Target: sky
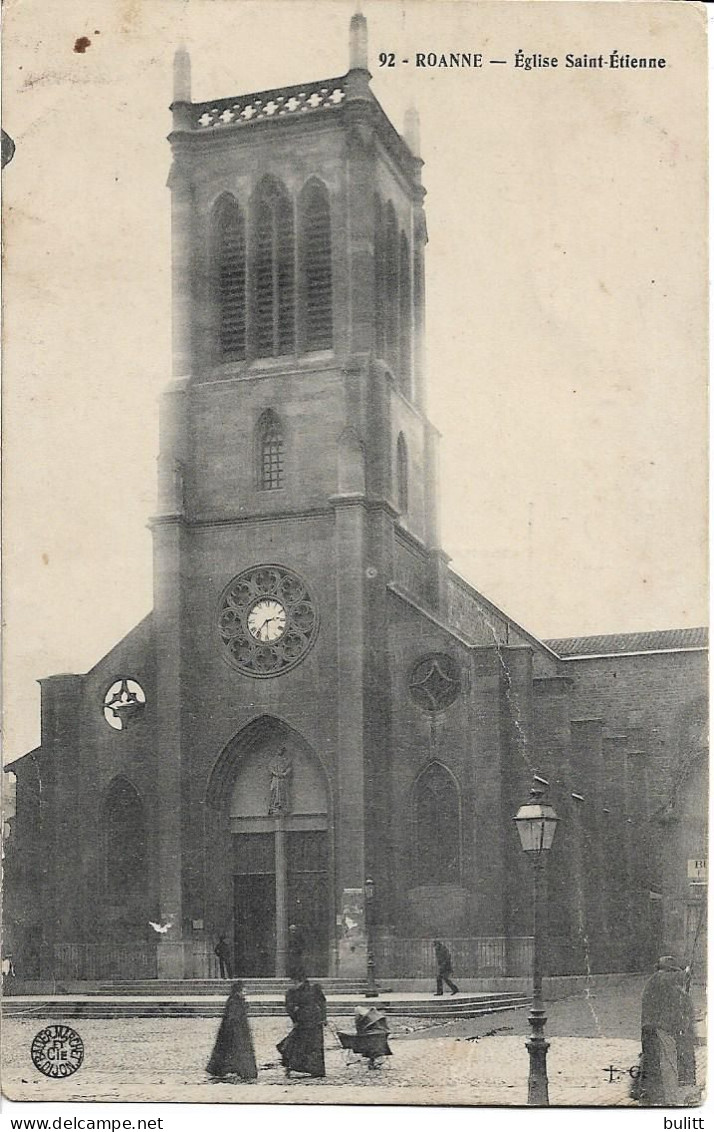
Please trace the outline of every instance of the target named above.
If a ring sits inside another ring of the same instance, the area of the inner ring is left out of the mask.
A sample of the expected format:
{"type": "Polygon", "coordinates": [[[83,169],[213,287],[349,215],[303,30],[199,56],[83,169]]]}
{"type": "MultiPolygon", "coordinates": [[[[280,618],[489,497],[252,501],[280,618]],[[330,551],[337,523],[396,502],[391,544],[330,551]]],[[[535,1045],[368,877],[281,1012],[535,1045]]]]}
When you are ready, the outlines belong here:
{"type": "MultiPolygon", "coordinates": [[[[441,432],[442,539],[455,569],[539,637],[690,626],[706,619],[706,73],[703,16],[696,6],[672,4],[362,1],[369,29],[372,88],[398,129],[411,102],[420,111],[427,215],[427,378],[429,415],[441,432]],[[666,68],[654,70],[566,69],[565,54],[609,54],[613,50],[667,58],[666,68]],[[415,68],[416,52],[469,51],[508,61],[470,70],[415,68]],[[559,68],[522,70],[513,66],[517,50],[560,57],[559,68]],[[411,62],[379,67],[381,51],[411,62]]],[[[155,508],[158,400],[170,376],[169,146],[172,55],[181,40],[192,56],[194,102],[337,75],[347,70],[350,5],[337,0],[99,0],[46,5],[36,0],[5,0],[4,126],[18,146],[4,177],[4,758],[14,759],[39,741],[39,676],[88,669],[152,607],[151,542],[147,522],[155,508]]]]}

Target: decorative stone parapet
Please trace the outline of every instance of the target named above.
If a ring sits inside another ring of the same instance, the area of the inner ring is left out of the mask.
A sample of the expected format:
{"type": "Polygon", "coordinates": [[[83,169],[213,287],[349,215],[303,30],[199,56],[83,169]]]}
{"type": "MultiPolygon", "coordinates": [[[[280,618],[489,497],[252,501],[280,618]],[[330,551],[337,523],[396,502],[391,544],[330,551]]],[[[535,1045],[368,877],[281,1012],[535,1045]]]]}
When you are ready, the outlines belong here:
{"type": "Polygon", "coordinates": [[[346,77],[338,77],[314,82],[195,104],[191,105],[191,128],[202,131],[229,126],[244,126],[259,121],[309,114],[331,112],[340,108],[346,96],[346,77]]]}

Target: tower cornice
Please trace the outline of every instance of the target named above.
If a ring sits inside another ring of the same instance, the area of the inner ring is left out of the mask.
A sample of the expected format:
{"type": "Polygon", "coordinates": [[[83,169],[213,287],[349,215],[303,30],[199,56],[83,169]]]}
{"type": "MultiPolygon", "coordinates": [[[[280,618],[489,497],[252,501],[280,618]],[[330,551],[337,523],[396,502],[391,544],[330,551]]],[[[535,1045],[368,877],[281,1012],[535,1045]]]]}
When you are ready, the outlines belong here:
{"type": "Polygon", "coordinates": [[[234,144],[239,135],[251,136],[281,126],[294,129],[298,123],[312,130],[321,129],[328,123],[338,122],[342,128],[367,114],[370,125],[384,149],[406,176],[415,194],[424,195],[420,183],[422,160],[413,154],[407,143],[394,126],[368,86],[369,72],[352,71],[343,76],[196,103],[172,102],[173,128],[168,138],[175,150],[183,151],[207,145],[234,144]],[[364,79],[356,95],[354,79],[357,75],[364,79]]]}

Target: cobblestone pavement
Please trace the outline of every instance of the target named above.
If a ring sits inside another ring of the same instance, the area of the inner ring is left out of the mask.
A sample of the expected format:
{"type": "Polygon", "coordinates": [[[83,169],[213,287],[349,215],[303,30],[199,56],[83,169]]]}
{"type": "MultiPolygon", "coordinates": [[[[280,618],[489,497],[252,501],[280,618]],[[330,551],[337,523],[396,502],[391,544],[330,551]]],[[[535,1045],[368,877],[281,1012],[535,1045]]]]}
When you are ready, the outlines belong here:
{"type": "MultiPolygon", "coordinates": [[[[288,1029],[282,1019],[260,1017],[252,1022],[260,1079],[254,1084],[214,1084],[203,1071],[218,1026],[214,1019],[79,1020],[72,1023],[82,1036],[85,1048],[85,1063],[73,1077],[61,1082],[49,1081],[36,1070],[29,1056],[30,1042],[40,1027],[37,1020],[9,1020],[5,1022],[3,1092],[13,1100],[182,1100],[196,1102],[286,1102],[341,1103],[350,1099],[346,1085],[358,1103],[492,1104],[523,1104],[526,1098],[527,1056],[522,1037],[501,1032],[475,1040],[433,1035],[426,1031],[392,1038],[393,1057],[380,1069],[370,1072],[362,1060],[357,1061],[340,1049],[331,1023],[326,1034],[326,1079],[313,1081],[285,1080],[277,1062],[275,1043],[288,1029]]],[[[625,1070],[636,1062],[639,1044],[631,1039],[566,1037],[552,1039],[548,1062],[552,1105],[630,1105],[626,1073],[610,1081],[609,1065],[625,1070]]],[[[500,1014],[490,1018],[491,1029],[509,1025],[500,1014]]]]}
{"type": "MultiPolygon", "coordinates": [[[[547,1003],[547,1036],[551,1039],[558,1037],[627,1038],[639,1043],[641,998],[646,976],[632,976],[615,987],[593,988],[547,1003]]],[[[450,1022],[433,1031],[443,1036],[463,1036],[483,1034],[497,1026],[508,1026],[514,1034],[528,1035],[527,1009],[520,1009],[510,1013],[500,1012],[496,1015],[486,1015],[479,1018],[450,1022]]],[[[696,1015],[703,1019],[705,1008],[703,989],[696,985],[691,992],[696,1015]]]]}
{"type": "MultiPolygon", "coordinates": [[[[274,1045],[290,1028],[287,1019],[268,1017],[251,1018],[260,1078],[253,1084],[213,1083],[204,1072],[218,1026],[218,1019],[185,1018],[68,1020],[84,1039],[85,1061],[75,1076],[60,1082],[48,1080],[35,1069],[29,1054],[31,1039],[48,1021],[13,1018],[4,1019],[3,1092],[12,1100],[104,1100],[280,1103],[284,1102],[405,1104],[524,1105],[529,1059],[523,1041],[528,1031],[527,1011],[519,1010],[425,1028],[425,1019],[391,1019],[393,1056],[374,1072],[340,1048],[335,1029],[353,1029],[350,1018],[331,1019],[326,1032],[326,1079],[285,1081],[274,1045]]],[[[597,995],[576,997],[548,1004],[550,1100],[552,1105],[595,1105],[630,1106],[628,1068],[636,1064],[639,1051],[639,998],[642,983],[634,979],[631,987],[597,995]]],[[[698,1051],[698,1080],[704,1080],[704,1049],[698,1051]]]]}

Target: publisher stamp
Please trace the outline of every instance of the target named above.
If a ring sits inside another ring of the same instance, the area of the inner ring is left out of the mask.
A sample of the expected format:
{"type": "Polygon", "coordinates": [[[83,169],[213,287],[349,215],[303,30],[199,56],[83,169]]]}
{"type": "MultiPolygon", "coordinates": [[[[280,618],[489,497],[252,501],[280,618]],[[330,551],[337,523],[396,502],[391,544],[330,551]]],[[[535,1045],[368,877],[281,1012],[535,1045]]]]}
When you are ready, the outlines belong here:
{"type": "Polygon", "coordinates": [[[84,1057],[84,1047],[81,1037],[74,1029],[62,1024],[54,1024],[39,1031],[31,1043],[31,1056],[35,1067],[46,1076],[52,1078],[64,1078],[72,1075],[80,1068],[84,1057]]]}

